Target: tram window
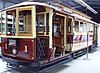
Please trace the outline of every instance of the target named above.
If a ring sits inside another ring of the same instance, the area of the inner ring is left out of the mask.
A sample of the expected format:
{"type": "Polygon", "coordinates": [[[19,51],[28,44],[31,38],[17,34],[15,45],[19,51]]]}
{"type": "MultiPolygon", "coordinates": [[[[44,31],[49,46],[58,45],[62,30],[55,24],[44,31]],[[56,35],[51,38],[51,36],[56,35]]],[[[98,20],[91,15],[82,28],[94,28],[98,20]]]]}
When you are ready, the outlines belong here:
{"type": "Polygon", "coordinates": [[[39,33],[41,33],[39,32],[44,33],[45,29],[44,22],[44,14],[38,14],[37,19],[37,32],[39,33]]]}
{"type": "Polygon", "coordinates": [[[93,32],[93,26],[90,22],[89,26],[90,28],[89,27],[89,32],[93,32]]]}
{"type": "Polygon", "coordinates": [[[88,32],[94,28],[91,28],[91,24],[89,23],[85,23],[85,29],[84,27],[85,30],[83,31],[88,32]]]}
{"type": "Polygon", "coordinates": [[[12,11],[7,11],[7,35],[15,35],[16,31],[15,24],[16,14],[16,10],[10,10],[12,11]]]}
{"type": "Polygon", "coordinates": [[[20,11],[19,12],[19,33],[23,34],[21,33],[26,34],[31,34],[32,27],[30,26],[32,25],[31,20],[31,10],[22,10],[20,11]]]}
{"type": "Polygon", "coordinates": [[[59,32],[58,28],[58,24],[54,24],[54,36],[59,36],[58,30],[59,32]]]}
{"type": "Polygon", "coordinates": [[[73,19],[69,18],[67,20],[67,32],[71,32],[71,28],[72,20],[73,19]]]}
{"type": "Polygon", "coordinates": [[[79,22],[77,21],[75,21],[74,25],[74,29],[77,33],[79,30],[79,22]]]}
{"type": "Polygon", "coordinates": [[[49,13],[46,13],[46,34],[49,35],[49,13]]]}
{"type": "Polygon", "coordinates": [[[2,34],[6,34],[6,12],[2,12],[1,14],[1,18],[2,22],[1,20],[1,25],[2,27],[1,28],[2,34]]]}
{"type": "Polygon", "coordinates": [[[80,31],[83,32],[84,32],[84,26],[83,22],[80,22],[80,31]]]}

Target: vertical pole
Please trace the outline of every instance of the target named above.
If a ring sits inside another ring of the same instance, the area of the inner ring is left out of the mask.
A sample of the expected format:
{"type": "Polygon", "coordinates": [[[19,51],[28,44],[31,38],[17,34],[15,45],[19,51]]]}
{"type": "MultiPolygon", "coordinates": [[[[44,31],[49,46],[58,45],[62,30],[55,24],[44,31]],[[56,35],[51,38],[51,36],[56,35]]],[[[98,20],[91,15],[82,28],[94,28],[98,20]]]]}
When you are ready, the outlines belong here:
{"type": "MultiPolygon", "coordinates": [[[[86,54],[86,59],[88,59],[88,35],[89,35],[87,31],[87,43],[86,54]]],[[[87,6],[86,8],[86,15],[87,13],[87,6]]]]}
{"type": "Polygon", "coordinates": [[[87,55],[86,59],[88,59],[88,35],[89,35],[87,31],[87,54],[85,55],[87,55]]]}
{"type": "Polygon", "coordinates": [[[64,23],[64,53],[65,55],[66,46],[67,48],[66,41],[66,22],[67,18],[65,16],[64,23]]]}

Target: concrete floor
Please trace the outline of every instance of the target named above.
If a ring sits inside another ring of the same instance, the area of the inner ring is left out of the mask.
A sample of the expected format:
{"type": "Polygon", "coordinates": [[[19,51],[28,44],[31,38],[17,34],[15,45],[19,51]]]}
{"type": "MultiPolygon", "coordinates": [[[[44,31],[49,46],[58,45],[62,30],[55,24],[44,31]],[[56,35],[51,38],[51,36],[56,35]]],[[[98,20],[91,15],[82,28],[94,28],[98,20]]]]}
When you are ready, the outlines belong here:
{"type": "MultiPolygon", "coordinates": [[[[88,59],[84,59],[86,58],[86,55],[83,56],[73,60],[64,64],[62,64],[53,68],[50,69],[46,72],[49,73],[100,73],[100,47],[98,47],[96,51],[91,53],[89,53],[88,57],[89,55],[88,59]]],[[[7,68],[6,66],[6,62],[3,62],[0,58],[0,73],[32,73],[32,72],[21,69],[15,69],[7,68]]]]}
{"type": "Polygon", "coordinates": [[[85,55],[76,59],[71,61],[72,62],[66,63],[62,65],[57,68],[52,69],[50,72],[47,73],[100,73],[100,47],[98,47],[96,51],[91,53],[89,53],[88,58],[87,60],[86,57],[88,56],[85,55]]]}

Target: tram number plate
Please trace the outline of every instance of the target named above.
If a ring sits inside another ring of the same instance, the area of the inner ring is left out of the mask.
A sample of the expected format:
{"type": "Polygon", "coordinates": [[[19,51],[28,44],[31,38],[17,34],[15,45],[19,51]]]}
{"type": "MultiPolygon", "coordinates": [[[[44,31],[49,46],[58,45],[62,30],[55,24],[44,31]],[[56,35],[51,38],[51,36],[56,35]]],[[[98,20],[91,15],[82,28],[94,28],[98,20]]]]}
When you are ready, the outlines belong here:
{"type": "Polygon", "coordinates": [[[10,39],[9,40],[9,45],[16,46],[16,40],[10,39]]]}

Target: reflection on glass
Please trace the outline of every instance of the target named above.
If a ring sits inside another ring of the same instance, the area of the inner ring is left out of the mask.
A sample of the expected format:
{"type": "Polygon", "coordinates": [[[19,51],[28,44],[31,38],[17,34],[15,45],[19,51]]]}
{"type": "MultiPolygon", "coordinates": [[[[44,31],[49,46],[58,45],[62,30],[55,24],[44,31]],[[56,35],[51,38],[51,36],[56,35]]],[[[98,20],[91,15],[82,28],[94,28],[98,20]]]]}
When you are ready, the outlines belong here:
{"type": "Polygon", "coordinates": [[[1,31],[2,29],[2,34],[6,34],[6,12],[2,12],[1,14],[2,24],[1,31]]]}
{"type": "Polygon", "coordinates": [[[16,10],[10,10],[12,11],[7,11],[7,35],[15,35],[16,31],[15,24],[16,12],[16,10]]]}
{"type": "Polygon", "coordinates": [[[24,17],[25,16],[21,15],[19,17],[19,31],[22,32],[24,31],[24,17]]]}

